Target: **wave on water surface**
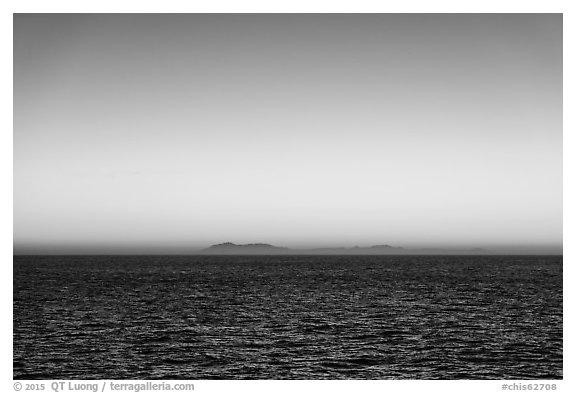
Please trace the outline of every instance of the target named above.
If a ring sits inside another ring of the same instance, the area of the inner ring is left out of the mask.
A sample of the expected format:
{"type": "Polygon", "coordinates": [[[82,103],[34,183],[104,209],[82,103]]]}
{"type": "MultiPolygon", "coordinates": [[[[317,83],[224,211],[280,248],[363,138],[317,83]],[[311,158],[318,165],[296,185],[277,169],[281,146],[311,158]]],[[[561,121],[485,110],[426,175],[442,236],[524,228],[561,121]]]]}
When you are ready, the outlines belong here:
{"type": "Polygon", "coordinates": [[[15,257],[14,262],[14,343],[13,370],[15,379],[562,379],[562,256],[553,256],[209,256],[53,256],[15,257]]]}

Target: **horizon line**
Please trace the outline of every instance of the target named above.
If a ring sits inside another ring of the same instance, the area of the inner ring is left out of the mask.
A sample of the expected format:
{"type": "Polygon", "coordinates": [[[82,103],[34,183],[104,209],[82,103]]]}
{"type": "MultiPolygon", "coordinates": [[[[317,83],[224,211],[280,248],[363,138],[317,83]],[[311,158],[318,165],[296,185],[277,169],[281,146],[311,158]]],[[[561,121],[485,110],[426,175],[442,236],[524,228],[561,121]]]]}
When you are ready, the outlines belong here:
{"type": "MultiPolygon", "coordinates": [[[[207,246],[165,245],[153,245],[147,246],[131,244],[76,244],[13,244],[13,255],[156,255],[219,255],[214,249],[218,247],[233,247],[239,249],[250,247],[268,247],[277,252],[267,253],[264,249],[252,255],[337,255],[340,250],[342,255],[354,255],[354,251],[362,251],[357,255],[480,255],[563,255],[563,243],[557,244],[541,244],[523,245],[515,244],[472,246],[418,245],[414,246],[396,246],[388,244],[379,244],[363,246],[322,245],[293,247],[279,246],[269,243],[260,242],[246,243],[223,242],[211,244],[207,246]]],[[[251,255],[247,251],[236,253],[227,251],[221,255],[251,255]]]]}

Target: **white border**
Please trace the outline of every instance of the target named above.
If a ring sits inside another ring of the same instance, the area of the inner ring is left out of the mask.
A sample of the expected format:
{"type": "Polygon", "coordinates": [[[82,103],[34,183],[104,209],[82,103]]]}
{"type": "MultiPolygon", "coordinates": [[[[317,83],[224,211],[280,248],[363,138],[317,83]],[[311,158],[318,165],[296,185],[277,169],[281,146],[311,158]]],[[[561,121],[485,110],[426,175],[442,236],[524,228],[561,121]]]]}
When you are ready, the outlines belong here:
{"type": "MultiPolygon", "coordinates": [[[[574,93],[574,50],[576,46],[574,38],[574,1],[517,1],[495,0],[473,1],[403,1],[391,2],[358,0],[350,1],[323,1],[303,0],[281,1],[247,0],[182,1],[168,0],[154,2],[109,0],[93,1],[76,1],[68,0],[46,1],[3,1],[0,23],[2,47],[2,120],[3,130],[1,134],[2,190],[2,265],[0,302],[2,353],[0,359],[1,372],[0,391],[13,392],[12,364],[12,175],[12,13],[102,12],[109,13],[188,12],[192,13],[215,12],[244,13],[283,12],[316,13],[330,12],[337,13],[379,12],[392,13],[413,12],[428,13],[455,12],[518,13],[564,13],[564,201],[576,200],[573,175],[570,169],[575,167],[574,142],[574,117],[570,108],[575,108],[574,93]]],[[[502,381],[342,381],[338,382],[302,381],[273,382],[269,381],[196,381],[196,391],[216,391],[267,392],[271,390],[290,391],[295,389],[309,391],[323,390],[341,392],[359,389],[369,392],[427,391],[458,392],[480,392],[501,391],[502,381]]],[[[574,290],[571,284],[574,277],[574,251],[570,241],[575,233],[573,225],[574,209],[571,204],[564,204],[564,332],[575,332],[574,311],[574,290]]],[[[555,381],[559,391],[576,391],[575,379],[569,370],[576,370],[574,358],[574,340],[570,334],[564,334],[564,381],[555,381]]]]}

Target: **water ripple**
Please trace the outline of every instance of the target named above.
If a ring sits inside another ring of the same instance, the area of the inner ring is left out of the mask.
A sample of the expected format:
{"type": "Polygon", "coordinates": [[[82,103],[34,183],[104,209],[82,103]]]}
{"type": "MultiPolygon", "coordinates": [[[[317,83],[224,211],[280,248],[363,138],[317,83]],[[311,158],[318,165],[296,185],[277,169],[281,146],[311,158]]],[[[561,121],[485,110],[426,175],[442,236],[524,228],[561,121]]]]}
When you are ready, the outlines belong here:
{"type": "Polygon", "coordinates": [[[172,257],[14,257],[14,378],[19,379],[555,379],[562,378],[562,257],[344,256],[220,257],[216,256],[172,257]]]}

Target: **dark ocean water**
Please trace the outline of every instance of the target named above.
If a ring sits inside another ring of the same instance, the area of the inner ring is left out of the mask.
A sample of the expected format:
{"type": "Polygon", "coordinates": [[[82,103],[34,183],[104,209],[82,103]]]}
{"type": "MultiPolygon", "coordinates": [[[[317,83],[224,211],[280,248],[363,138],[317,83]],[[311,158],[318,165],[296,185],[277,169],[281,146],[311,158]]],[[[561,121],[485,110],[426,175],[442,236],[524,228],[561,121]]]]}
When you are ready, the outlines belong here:
{"type": "Polygon", "coordinates": [[[117,256],[14,257],[14,334],[13,370],[15,379],[555,379],[562,378],[562,257],[522,256],[236,256],[117,256]]]}

